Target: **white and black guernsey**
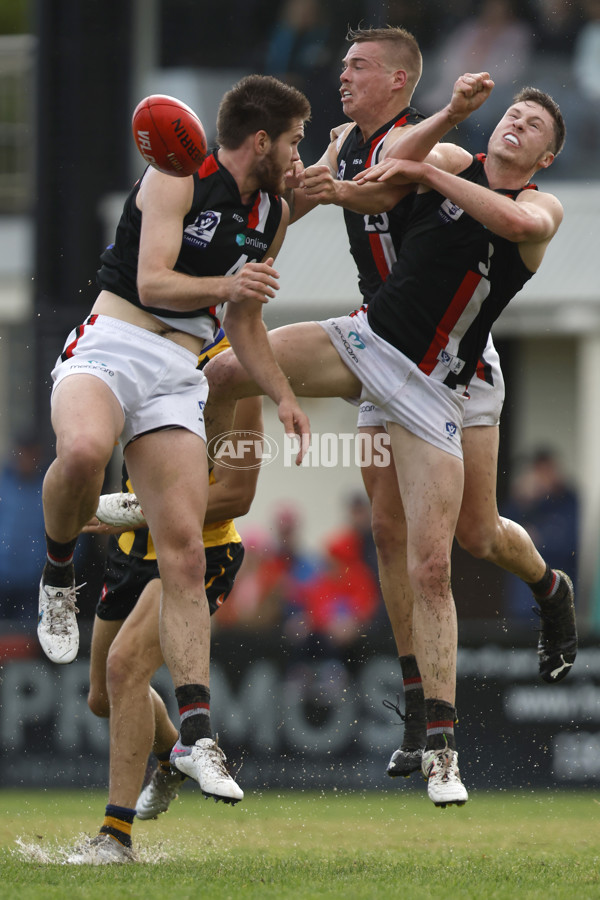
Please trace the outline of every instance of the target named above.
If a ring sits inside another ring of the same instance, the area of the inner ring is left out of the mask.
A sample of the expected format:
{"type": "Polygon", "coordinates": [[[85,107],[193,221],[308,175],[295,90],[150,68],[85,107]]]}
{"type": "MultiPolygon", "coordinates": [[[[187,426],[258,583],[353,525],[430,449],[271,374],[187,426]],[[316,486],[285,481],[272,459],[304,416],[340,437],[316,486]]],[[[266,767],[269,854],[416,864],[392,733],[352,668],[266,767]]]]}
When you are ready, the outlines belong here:
{"type": "MultiPolygon", "coordinates": [[[[398,258],[388,278],[370,301],[367,312],[369,324],[375,332],[416,363],[425,374],[439,380],[451,388],[468,383],[475,373],[492,325],[506,306],[533,274],[523,263],[517,243],[499,237],[435,190],[416,195],[403,237],[398,258]]],[[[478,155],[459,177],[489,188],[484,168],[485,155],[478,155]]],[[[537,189],[534,184],[512,191],[497,191],[514,199],[524,189],[537,189]]]]}
{"type": "MultiPolygon", "coordinates": [[[[232,275],[247,262],[255,262],[263,259],[279,228],[282,214],[281,197],[257,191],[250,204],[243,204],[236,181],[226,168],[220,164],[217,150],[208,156],[194,175],[193,204],[184,219],[181,249],[173,270],[189,275],[201,277],[232,275]]],[[[142,214],[135,203],[141,180],[136,183],[127,197],[117,230],[114,244],[109,245],[101,256],[101,266],[97,274],[97,285],[120,296],[141,308],[137,287],[137,271],[142,214]]],[[[212,318],[211,331],[218,325],[218,311],[214,306],[185,311],[175,311],[159,307],[142,306],[146,311],[173,324],[182,331],[199,332],[197,320],[202,317],[212,318]]]]}

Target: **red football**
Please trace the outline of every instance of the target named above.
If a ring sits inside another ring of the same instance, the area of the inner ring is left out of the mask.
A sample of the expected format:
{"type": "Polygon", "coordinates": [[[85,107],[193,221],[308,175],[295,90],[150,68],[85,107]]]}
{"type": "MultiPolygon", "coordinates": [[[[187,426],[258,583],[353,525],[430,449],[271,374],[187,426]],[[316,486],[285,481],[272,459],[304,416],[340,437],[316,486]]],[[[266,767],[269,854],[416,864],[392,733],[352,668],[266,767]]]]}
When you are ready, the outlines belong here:
{"type": "Polygon", "coordinates": [[[137,105],[132,118],[132,129],[137,148],[146,162],[163,173],[180,177],[191,175],[199,168],[207,153],[206,135],[200,120],[191,108],[174,97],[156,94],[146,97],[137,105]]]}

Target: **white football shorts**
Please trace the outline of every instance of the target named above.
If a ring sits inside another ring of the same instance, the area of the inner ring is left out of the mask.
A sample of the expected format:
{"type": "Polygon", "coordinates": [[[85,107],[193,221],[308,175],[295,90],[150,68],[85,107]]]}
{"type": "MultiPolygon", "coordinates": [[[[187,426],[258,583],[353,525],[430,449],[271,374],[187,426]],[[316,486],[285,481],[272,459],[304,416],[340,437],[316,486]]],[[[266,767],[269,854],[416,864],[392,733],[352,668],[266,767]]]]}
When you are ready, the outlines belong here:
{"type": "Polygon", "coordinates": [[[363,401],[369,401],[382,409],[386,421],[396,422],[418,437],[447,452],[462,459],[462,427],[464,411],[464,401],[461,395],[421,371],[416,364],[373,331],[368,324],[366,315],[358,315],[327,319],[317,323],[325,330],[341,358],[363,385],[360,398],[351,398],[350,402],[360,405],[363,401]]]}
{"type": "Polygon", "coordinates": [[[196,354],[165,338],[121,320],[101,315],[93,315],[69,334],[62,353],[52,371],[53,395],[58,384],[66,377],[78,374],[89,374],[101,379],[111,390],[121,405],[126,421],[119,440],[123,448],[132,440],[146,432],[171,427],[183,427],[205,440],[204,410],[208,395],[208,382],[203,373],[197,369],[198,359],[196,354]]]}
{"type": "MultiPolygon", "coordinates": [[[[490,335],[483,356],[485,362],[490,370],[492,385],[477,373],[467,387],[462,386],[456,389],[464,397],[464,410],[463,429],[474,426],[498,426],[503,406],[505,395],[505,385],[499,357],[490,335]]],[[[385,416],[379,407],[370,401],[365,401],[361,403],[357,420],[357,428],[364,427],[385,428],[385,416]]]]}

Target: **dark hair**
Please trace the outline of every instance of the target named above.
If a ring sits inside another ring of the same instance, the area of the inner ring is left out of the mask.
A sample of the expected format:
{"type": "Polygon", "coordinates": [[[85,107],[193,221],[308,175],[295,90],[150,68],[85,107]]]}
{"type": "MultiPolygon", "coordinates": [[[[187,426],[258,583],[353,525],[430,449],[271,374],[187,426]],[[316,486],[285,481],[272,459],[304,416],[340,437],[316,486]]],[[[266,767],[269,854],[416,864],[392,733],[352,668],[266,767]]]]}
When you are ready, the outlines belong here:
{"type": "Polygon", "coordinates": [[[311,108],[308,100],[300,91],[271,76],[250,75],[243,78],[224,95],[220,105],[217,117],[217,141],[224,149],[233,150],[238,149],[248,136],[264,129],[273,142],[290,127],[293,120],[299,118],[305,121],[310,117],[311,108]]]}
{"type": "Polygon", "coordinates": [[[566,128],[563,116],[559,107],[555,100],[548,94],[536,88],[530,87],[524,87],[513,97],[513,102],[532,102],[537,104],[546,110],[552,117],[554,124],[554,144],[552,152],[556,155],[560,153],[564,145],[566,134],[566,128]]]}
{"type": "Polygon", "coordinates": [[[421,77],[423,64],[421,52],[416,38],[403,27],[395,26],[387,26],[378,28],[349,28],[345,39],[351,43],[376,42],[386,43],[389,49],[388,59],[395,68],[403,68],[406,72],[409,86],[413,92],[421,77]]]}

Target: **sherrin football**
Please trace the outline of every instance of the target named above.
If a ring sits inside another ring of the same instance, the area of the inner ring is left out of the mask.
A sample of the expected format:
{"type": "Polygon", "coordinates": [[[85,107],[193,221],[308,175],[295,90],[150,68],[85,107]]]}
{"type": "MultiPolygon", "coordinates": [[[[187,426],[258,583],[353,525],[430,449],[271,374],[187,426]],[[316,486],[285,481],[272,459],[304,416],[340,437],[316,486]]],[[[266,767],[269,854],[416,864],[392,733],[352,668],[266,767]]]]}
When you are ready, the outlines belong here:
{"type": "Polygon", "coordinates": [[[161,172],[180,177],[191,175],[199,168],[207,153],[206,135],[200,119],[189,106],[171,96],[155,94],[145,98],[136,106],[132,119],[132,129],[137,148],[146,162],[161,172]]]}

